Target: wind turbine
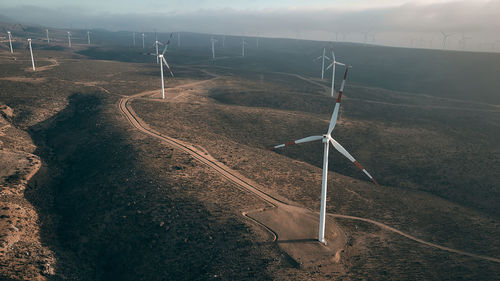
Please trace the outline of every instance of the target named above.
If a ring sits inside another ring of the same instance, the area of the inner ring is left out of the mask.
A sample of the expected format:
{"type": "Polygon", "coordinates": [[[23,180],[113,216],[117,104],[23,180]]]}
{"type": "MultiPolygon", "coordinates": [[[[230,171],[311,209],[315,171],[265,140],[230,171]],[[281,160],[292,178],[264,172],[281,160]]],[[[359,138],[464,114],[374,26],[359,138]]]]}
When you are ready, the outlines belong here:
{"type": "Polygon", "coordinates": [[[224,34],[222,37],[222,48],[225,48],[225,40],[226,36],[224,34]]]}
{"type": "Polygon", "coordinates": [[[447,38],[454,35],[454,33],[446,33],[442,31],[441,32],[441,33],[443,37],[443,49],[446,49],[446,44],[447,38]]]}
{"type": "Polygon", "coordinates": [[[72,44],[71,46],[71,34],[68,30],[67,34],[68,40],[68,45],[71,49],[72,44]]]}
{"type": "Polygon", "coordinates": [[[161,54],[158,55],[159,61],[160,59],[161,75],[162,94],[162,99],[165,99],[164,83],[163,68],[163,63],[165,63],[165,65],[168,69],[172,77],[174,77],[174,75],[164,56],[165,52],[167,51],[168,43],[167,43],[164,50],[161,54]]]}
{"type": "Polygon", "coordinates": [[[47,43],[50,43],[49,35],[49,31],[50,30],[46,29],[46,35],[47,43]]]}
{"type": "Polygon", "coordinates": [[[36,71],[35,66],[33,54],[31,42],[33,40],[30,38],[26,40],[28,40],[28,42],[30,51],[32,64],[33,71],[36,71]]]}
{"type": "MultiPolygon", "coordinates": [[[[327,70],[331,68],[332,68],[332,80],[331,93],[332,98],[334,94],[334,87],[335,75],[336,65],[346,66],[345,64],[337,61],[335,57],[333,48],[331,48],[332,56],[332,62],[327,68],[327,70]]],[[[342,85],[343,87],[343,83],[344,83],[343,81],[342,85]]]]}
{"type": "Polygon", "coordinates": [[[13,53],[12,43],[12,39],[11,32],[10,31],[7,31],[9,40],[10,51],[12,55],[13,53]]]}
{"type": "Polygon", "coordinates": [[[364,173],[377,185],[378,185],[377,181],[359,164],[351,154],[334,139],[333,139],[331,135],[336,123],[338,116],[342,94],[347,76],[348,71],[350,67],[346,66],[344,77],[331,119],[327,133],[321,136],[311,136],[272,147],[271,149],[276,149],[297,144],[315,141],[322,140],[324,148],[323,162],[322,179],[321,201],[320,212],[320,218],[318,238],[319,242],[326,243],[324,235],[325,229],[326,208],[327,186],[328,162],[329,144],[331,143],[335,149],[347,158],[364,173]]]}
{"type": "Polygon", "coordinates": [[[242,38],[242,57],[246,56],[245,55],[245,45],[249,44],[243,39],[245,38],[242,38]]]}
{"type": "Polygon", "coordinates": [[[142,47],[144,50],[145,46],[145,35],[146,34],[142,33],[142,47]]]}
{"type": "Polygon", "coordinates": [[[472,37],[469,37],[465,36],[465,35],[462,31],[462,37],[460,41],[460,46],[462,50],[465,50],[467,40],[470,39],[472,39],[472,37]]]}
{"type": "Polygon", "coordinates": [[[322,59],[321,78],[323,81],[324,77],[325,61],[325,59],[330,60],[330,58],[329,57],[325,55],[326,49],[325,47],[323,50],[323,55],[316,58],[316,60],[322,59]]]}
{"type": "Polygon", "coordinates": [[[180,33],[179,31],[177,34],[177,45],[179,49],[181,45],[181,40],[180,33]]]}
{"type": "Polygon", "coordinates": [[[136,45],[135,32],[133,32],[133,45],[135,48],[136,45]]]}
{"type": "Polygon", "coordinates": [[[88,45],[92,44],[91,43],[90,34],[92,32],[88,31],[87,32],[88,45]]]}
{"type": "Polygon", "coordinates": [[[158,65],[159,62],[159,50],[158,48],[160,44],[163,45],[162,43],[157,40],[157,39],[156,37],[155,43],[152,45],[155,46],[156,54],[156,61],[158,65]]]}
{"type": "Polygon", "coordinates": [[[211,38],[210,40],[211,42],[212,58],[215,59],[215,42],[217,42],[217,40],[212,37],[211,38]]]}

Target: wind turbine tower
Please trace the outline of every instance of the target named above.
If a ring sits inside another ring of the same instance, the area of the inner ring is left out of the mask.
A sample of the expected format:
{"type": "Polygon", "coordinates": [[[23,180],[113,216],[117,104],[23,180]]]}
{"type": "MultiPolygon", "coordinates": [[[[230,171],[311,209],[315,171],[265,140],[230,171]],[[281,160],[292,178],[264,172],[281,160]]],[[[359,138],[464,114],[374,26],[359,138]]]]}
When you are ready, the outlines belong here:
{"type": "Polygon", "coordinates": [[[245,55],[245,45],[247,45],[247,43],[244,39],[243,37],[242,40],[242,57],[246,56],[245,55]]]}
{"type": "MultiPolygon", "coordinates": [[[[346,66],[345,64],[340,62],[336,61],[336,57],[335,57],[333,48],[331,49],[332,55],[332,63],[327,67],[327,71],[330,68],[332,68],[332,76],[331,93],[332,98],[334,94],[334,87],[335,75],[336,65],[346,66]]],[[[343,88],[343,83],[342,86],[343,88]]]]}
{"type": "Polygon", "coordinates": [[[48,28],[47,30],[46,28],[46,35],[47,43],[50,43],[49,32],[48,28]]]}
{"type": "Polygon", "coordinates": [[[325,63],[325,59],[330,60],[330,58],[325,54],[326,52],[326,48],[324,48],[323,51],[323,55],[316,58],[316,60],[321,59],[322,59],[322,67],[321,78],[323,81],[324,77],[325,63]]]}
{"type": "Polygon", "coordinates": [[[145,46],[145,35],[146,34],[142,33],[142,47],[144,50],[145,46]]]}
{"type": "Polygon", "coordinates": [[[332,133],[337,121],[341,99],[348,71],[350,67],[346,66],[344,77],[330,122],[328,130],[324,135],[311,136],[272,147],[271,149],[276,149],[297,144],[321,140],[324,147],[321,194],[320,215],[320,219],[318,237],[318,241],[322,243],[326,243],[325,236],[326,206],[327,189],[328,159],[329,149],[330,143],[340,153],[347,158],[377,185],[378,183],[358,161],[342,146],[332,137],[332,133]]]}
{"type": "Polygon", "coordinates": [[[168,69],[173,78],[174,76],[174,75],[166,60],[164,56],[165,52],[167,51],[168,43],[167,43],[164,50],[163,50],[162,54],[159,54],[158,57],[160,61],[161,73],[161,77],[162,95],[162,99],[165,99],[164,80],[163,69],[163,63],[165,63],[165,65],[168,69]]]}
{"type": "Polygon", "coordinates": [[[135,48],[136,45],[135,32],[133,32],[133,45],[135,48]]]}
{"type": "Polygon", "coordinates": [[[68,30],[67,34],[68,40],[68,46],[71,48],[72,47],[71,42],[71,34],[68,30]]]}
{"type": "Polygon", "coordinates": [[[455,35],[452,33],[446,33],[442,31],[441,32],[441,33],[443,37],[443,44],[442,46],[443,50],[446,49],[446,44],[448,37],[455,35]]]}
{"type": "Polygon", "coordinates": [[[33,71],[36,71],[35,66],[33,54],[31,42],[32,41],[30,37],[28,40],[28,41],[31,57],[31,59],[33,71]]]}
{"type": "Polygon", "coordinates": [[[7,31],[9,40],[10,51],[12,55],[13,54],[12,41],[12,36],[10,31],[7,31]]]}
{"type": "Polygon", "coordinates": [[[92,44],[91,43],[90,35],[90,31],[87,31],[87,33],[88,45],[92,44]]]}
{"type": "Polygon", "coordinates": [[[212,59],[215,59],[215,42],[217,42],[217,40],[212,37],[211,38],[211,45],[212,55],[212,59]]]}

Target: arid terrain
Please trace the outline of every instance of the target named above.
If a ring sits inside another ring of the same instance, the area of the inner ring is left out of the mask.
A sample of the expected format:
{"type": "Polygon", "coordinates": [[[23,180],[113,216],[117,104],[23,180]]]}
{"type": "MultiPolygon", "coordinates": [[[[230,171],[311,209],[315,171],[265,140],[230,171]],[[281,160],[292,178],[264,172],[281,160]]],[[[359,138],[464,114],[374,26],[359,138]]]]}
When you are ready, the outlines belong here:
{"type": "Polygon", "coordinates": [[[219,60],[209,60],[205,49],[189,46],[166,53],[176,77],[166,77],[166,100],[161,100],[159,70],[152,57],[144,56],[142,49],[75,45],[71,50],[58,43],[51,49],[36,41],[35,48],[37,72],[30,71],[29,53],[19,47],[12,56],[2,44],[0,59],[0,279],[11,280],[429,280],[500,280],[500,185],[500,143],[500,98],[489,93],[453,96],[445,87],[412,92],[410,84],[367,81],[361,60],[353,69],[353,81],[348,80],[338,125],[333,134],[382,185],[378,187],[367,181],[355,166],[332,150],[330,157],[326,246],[316,242],[320,198],[322,147],[316,142],[273,152],[266,147],[326,131],[335,100],[329,97],[329,82],[313,77],[308,66],[302,73],[294,62],[275,68],[259,50],[245,58],[235,58],[230,48],[219,60]],[[242,68],[242,60],[249,60],[247,69],[242,68]]]}

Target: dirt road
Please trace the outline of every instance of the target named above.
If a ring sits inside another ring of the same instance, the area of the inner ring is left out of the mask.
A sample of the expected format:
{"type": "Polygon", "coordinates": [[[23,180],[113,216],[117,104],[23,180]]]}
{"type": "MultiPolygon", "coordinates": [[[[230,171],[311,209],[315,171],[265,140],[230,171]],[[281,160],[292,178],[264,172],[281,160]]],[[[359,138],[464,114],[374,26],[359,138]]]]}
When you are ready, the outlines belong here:
{"type": "MultiPolygon", "coordinates": [[[[345,244],[346,237],[338,228],[333,220],[328,222],[329,227],[327,236],[328,240],[334,242],[325,246],[315,242],[318,223],[318,214],[289,202],[287,199],[269,193],[266,189],[223,164],[210,155],[206,151],[202,151],[190,144],[162,134],[149,127],[145,122],[140,119],[130,106],[131,100],[147,95],[152,95],[159,90],[145,92],[122,98],[119,103],[120,110],[133,126],[143,133],[159,139],[171,146],[187,153],[231,182],[239,189],[257,196],[269,204],[270,208],[268,209],[246,211],[241,214],[250,217],[252,221],[262,226],[270,232],[274,240],[291,256],[302,265],[305,260],[313,261],[306,265],[317,265],[326,260],[331,261],[331,256],[338,257],[345,244]]],[[[385,224],[370,219],[340,214],[328,214],[330,218],[339,218],[363,221],[400,235],[423,245],[458,254],[493,262],[500,263],[500,259],[466,252],[422,240],[385,224]]],[[[176,88],[202,83],[199,81],[188,85],[181,85],[176,88]]]]}

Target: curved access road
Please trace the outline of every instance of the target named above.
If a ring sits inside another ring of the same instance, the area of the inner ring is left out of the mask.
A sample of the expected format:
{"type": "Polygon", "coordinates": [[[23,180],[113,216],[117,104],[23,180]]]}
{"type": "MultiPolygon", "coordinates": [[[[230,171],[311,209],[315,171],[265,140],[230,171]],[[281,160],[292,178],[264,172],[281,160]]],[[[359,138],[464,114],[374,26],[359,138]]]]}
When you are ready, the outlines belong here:
{"type": "MultiPolygon", "coordinates": [[[[132,125],[141,132],[165,142],[171,146],[181,150],[189,154],[194,158],[212,169],[231,182],[239,189],[245,192],[248,192],[258,197],[267,203],[276,217],[281,217],[299,213],[303,217],[298,223],[302,225],[314,225],[313,220],[317,218],[317,213],[308,210],[297,206],[290,205],[286,199],[270,194],[263,188],[253,181],[247,178],[218,161],[205,151],[199,149],[190,144],[162,134],[150,127],[138,116],[131,107],[130,103],[133,99],[158,92],[158,90],[139,93],[131,96],[122,97],[119,103],[119,109],[132,125]]],[[[423,245],[462,255],[493,262],[500,263],[500,259],[496,258],[467,252],[451,248],[434,243],[428,242],[387,225],[377,221],[365,218],[340,214],[335,214],[329,213],[328,217],[356,220],[370,223],[388,231],[395,233],[423,245]]],[[[273,237],[273,241],[281,242],[279,238],[285,241],[290,241],[289,237],[298,233],[284,233],[284,235],[275,229],[283,230],[287,227],[293,227],[289,225],[279,225],[280,221],[273,218],[263,216],[264,212],[271,212],[265,209],[242,212],[245,217],[249,217],[253,222],[263,227],[270,232],[273,237]]],[[[338,233],[333,235],[344,239],[338,239],[343,245],[345,238],[338,233]]],[[[337,253],[344,246],[336,244],[335,247],[337,253]]],[[[288,252],[292,257],[297,248],[289,249],[292,253],[288,252]]],[[[186,84],[178,87],[183,87],[190,86],[190,84],[186,84]]],[[[200,81],[191,84],[197,84],[202,82],[200,81]]],[[[298,227],[298,229],[304,229],[304,227],[298,227]]],[[[319,250],[313,248],[309,250],[319,250]]]]}

